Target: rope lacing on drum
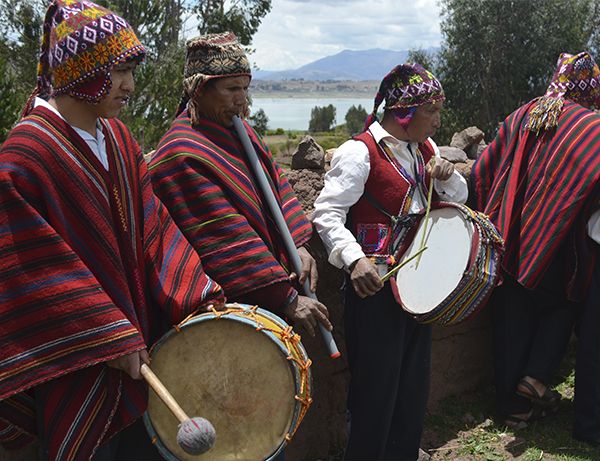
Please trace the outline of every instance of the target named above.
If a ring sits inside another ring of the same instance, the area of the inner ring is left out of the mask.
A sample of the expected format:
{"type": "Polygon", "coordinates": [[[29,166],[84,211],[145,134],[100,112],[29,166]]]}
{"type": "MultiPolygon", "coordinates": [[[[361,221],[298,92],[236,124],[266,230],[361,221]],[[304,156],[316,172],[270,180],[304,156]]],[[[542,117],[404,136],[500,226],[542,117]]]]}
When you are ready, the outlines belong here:
{"type": "MultiPolygon", "coordinates": [[[[177,333],[181,333],[181,328],[189,321],[198,315],[199,311],[205,307],[204,306],[200,306],[187,316],[178,324],[173,326],[173,327],[177,333]]],[[[220,317],[219,311],[215,310],[214,304],[210,303],[207,307],[208,310],[213,313],[216,317],[220,317]]]]}

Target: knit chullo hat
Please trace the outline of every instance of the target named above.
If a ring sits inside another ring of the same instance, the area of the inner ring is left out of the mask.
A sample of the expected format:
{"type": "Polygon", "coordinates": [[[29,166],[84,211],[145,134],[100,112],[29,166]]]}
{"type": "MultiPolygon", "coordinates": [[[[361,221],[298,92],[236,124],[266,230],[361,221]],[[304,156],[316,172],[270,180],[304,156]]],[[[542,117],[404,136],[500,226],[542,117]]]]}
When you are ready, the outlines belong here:
{"type": "Polygon", "coordinates": [[[565,98],[580,104],[600,106],[600,69],[590,54],[586,52],[581,52],[575,55],[564,53],[560,54],[555,72],[544,96],[539,99],[530,112],[527,124],[527,129],[537,133],[557,127],[558,119],[563,108],[565,98]]]}
{"type": "Polygon", "coordinates": [[[374,101],[373,111],[366,120],[365,129],[377,119],[377,112],[380,105],[385,100],[385,109],[396,109],[396,118],[405,129],[417,107],[425,104],[445,101],[445,96],[442,86],[438,79],[420,65],[415,63],[405,63],[394,68],[383,78],[374,101]]]}
{"type": "Polygon", "coordinates": [[[144,58],[146,52],[130,25],[122,18],[109,10],[90,1],[54,0],[48,8],[44,20],[41,50],[37,73],[38,77],[36,89],[30,98],[29,106],[35,95],[54,95],[67,94],[92,103],[97,103],[107,94],[111,87],[110,71],[114,65],[134,57],[144,58]]]}
{"type": "Polygon", "coordinates": [[[189,101],[188,107],[193,123],[196,119],[197,113],[194,98],[197,91],[202,88],[208,80],[216,78],[242,76],[247,76],[251,78],[251,68],[245,53],[236,36],[231,31],[200,36],[189,40],[186,45],[187,50],[183,82],[184,102],[189,101]]]}

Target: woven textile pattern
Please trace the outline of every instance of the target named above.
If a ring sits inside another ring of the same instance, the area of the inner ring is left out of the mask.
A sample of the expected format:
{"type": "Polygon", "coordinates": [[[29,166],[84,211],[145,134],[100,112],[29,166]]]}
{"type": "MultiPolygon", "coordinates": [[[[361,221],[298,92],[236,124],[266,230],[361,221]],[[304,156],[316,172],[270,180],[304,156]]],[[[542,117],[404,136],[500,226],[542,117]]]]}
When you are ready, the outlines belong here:
{"type": "MultiPolygon", "coordinates": [[[[43,51],[47,47],[47,62],[52,72],[54,92],[58,94],[67,92],[71,88],[101,73],[108,73],[112,66],[131,57],[145,55],[145,50],[132,29],[124,19],[108,10],[91,2],[85,1],[62,0],[56,3],[56,9],[49,9],[45,25],[43,51]]],[[[106,93],[110,84],[107,76],[107,82],[98,99],[106,93]]],[[[39,75],[44,72],[44,62],[40,62],[39,75]]]]}
{"type": "Polygon", "coordinates": [[[0,314],[2,346],[0,353],[0,437],[6,434],[13,439],[37,435],[36,422],[27,395],[33,387],[41,396],[39,410],[48,439],[50,460],[87,460],[100,443],[142,415],[146,405],[146,385],[103,363],[109,360],[149,346],[167,329],[207,302],[223,300],[220,287],[205,275],[197,255],[170,218],[168,213],[152,192],[146,165],[139,148],[124,125],[116,119],[100,121],[105,136],[110,169],[106,170],[86,144],[65,121],[48,109],[37,107],[16,126],[0,151],[0,314]]]}
{"type": "Polygon", "coordinates": [[[487,215],[499,231],[505,242],[503,269],[525,287],[536,288],[559,249],[566,248],[565,277],[564,281],[567,294],[574,301],[581,300],[585,295],[593,267],[595,252],[586,230],[587,219],[600,200],[600,116],[566,99],[555,130],[537,135],[526,128],[531,107],[537,104],[536,99],[519,108],[504,121],[495,139],[479,157],[471,173],[474,207],[487,215]]]}
{"type": "MultiPolygon", "coordinates": [[[[177,224],[200,254],[206,272],[222,286],[229,300],[236,300],[241,295],[276,283],[288,281],[290,267],[282,239],[257,187],[240,141],[232,131],[207,119],[200,119],[198,128],[191,126],[189,115],[185,111],[173,124],[161,141],[149,167],[155,192],[169,210],[177,224]]],[[[311,235],[311,227],[289,183],[265,146],[249,125],[245,125],[297,247],[307,242],[311,235]]]]}

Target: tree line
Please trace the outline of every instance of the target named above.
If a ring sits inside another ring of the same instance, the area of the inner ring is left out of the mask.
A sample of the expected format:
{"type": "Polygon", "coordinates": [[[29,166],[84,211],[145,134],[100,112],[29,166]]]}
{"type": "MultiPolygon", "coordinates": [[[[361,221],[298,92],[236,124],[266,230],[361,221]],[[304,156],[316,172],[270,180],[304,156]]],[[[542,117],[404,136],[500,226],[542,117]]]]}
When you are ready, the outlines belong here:
{"type": "MultiPolygon", "coordinates": [[[[271,0],[94,0],[95,2],[120,14],[129,22],[148,51],[146,62],[136,70],[136,93],[120,117],[129,127],[144,151],[153,149],[172,121],[181,98],[181,84],[185,55],[185,37],[228,30],[234,31],[243,45],[248,49],[261,21],[271,8],[271,0]]],[[[9,130],[18,119],[21,110],[27,98],[35,86],[37,65],[43,20],[48,0],[0,0],[0,99],[2,106],[0,113],[0,142],[4,141],[9,130]]]]}
{"type": "MultiPolygon", "coordinates": [[[[493,135],[499,122],[520,105],[544,93],[560,53],[588,50],[600,61],[600,2],[594,0],[440,0],[442,11],[441,27],[443,39],[440,53],[434,57],[419,49],[410,50],[409,60],[420,63],[433,72],[442,82],[447,96],[441,129],[438,134],[439,142],[446,143],[454,132],[473,125],[485,130],[487,139],[493,135]]],[[[146,63],[139,68],[136,77],[136,94],[122,117],[146,151],[152,149],[169,126],[180,99],[181,78],[185,53],[184,37],[232,29],[248,49],[261,21],[271,8],[271,0],[97,0],[102,4],[122,14],[130,23],[150,52],[146,63]]],[[[21,108],[34,86],[42,23],[47,0],[0,0],[0,138],[1,143],[18,118],[21,108]]],[[[314,130],[319,132],[331,117],[331,108],[326,106],[313,108],[314,130]]],[[[349,133],[362,130],[362,112],[351,114],[349,133]]],[[[262,113],[254,123],[266,123],[262,113]]]]}

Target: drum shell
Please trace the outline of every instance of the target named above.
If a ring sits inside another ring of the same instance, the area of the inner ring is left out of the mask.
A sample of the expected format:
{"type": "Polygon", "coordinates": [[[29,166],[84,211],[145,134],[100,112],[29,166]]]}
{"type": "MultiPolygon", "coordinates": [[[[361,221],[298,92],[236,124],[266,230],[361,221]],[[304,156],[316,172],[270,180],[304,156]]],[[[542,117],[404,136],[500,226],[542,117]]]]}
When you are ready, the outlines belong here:
{"type": "Polygon", "coordinates": [[[170,331],[157,342],[152,351],[152,368],[190,417],[200,416],[209,420],[215,428],[217,437],[214,447],[205,454],[197,456],[188,455],[177,445],[176,438],[178,423],[155,394],[150,393],[148,410],[144,417],[145,424],[162,455],[168,460],[224,460],[269,459],[279,453],[292,437],[311,403],[312,386],[309,360],[297,334],[282,319],[267,311],[246,305],[228,304],[225,311],[218,313],[213,312],[199,315],[170,331]]]}
{"type": "MultiPolygon", "coordinates": [[[[456,285],[447,291],[447,295],[434,307],[430,311],[423,313],[417,313],[403,300],[402,291],[399,287],[398,279],[403,276],[402,268],[390,281],[395,298],[402,308],[420,323],[437,323],[443,325],[452,325],[468,319],[484,307],[493,289],[500,281],[501,271],[500,267],[503,250],[503,240],[496,229],[486,216],[463,205],[445,202],[439,202],[432,206],[432,216],[438,210],[449,209],[456,210],[457,219],[463,219],[465,223],[471,230],[471,235],[466,263],[456,285]]],[[[419,221],[405,241],[404,246],[397,252],[403,256],[398,258],[399,263],[407,259],[417,251],[416,242],[421,240],[421,232],[424,225],[424,215],[419,221]]],[[[439,263],[449,265],[447,261],[440,257],[439,263]]],[[[437,280],[432,279],[427,281],[430,285],[435,284],[437,280]]],[[[428,247],[425,252],[437,250],[428,247]]],[[[404,286],[404,290],[413,288],[404,286]]]]}

